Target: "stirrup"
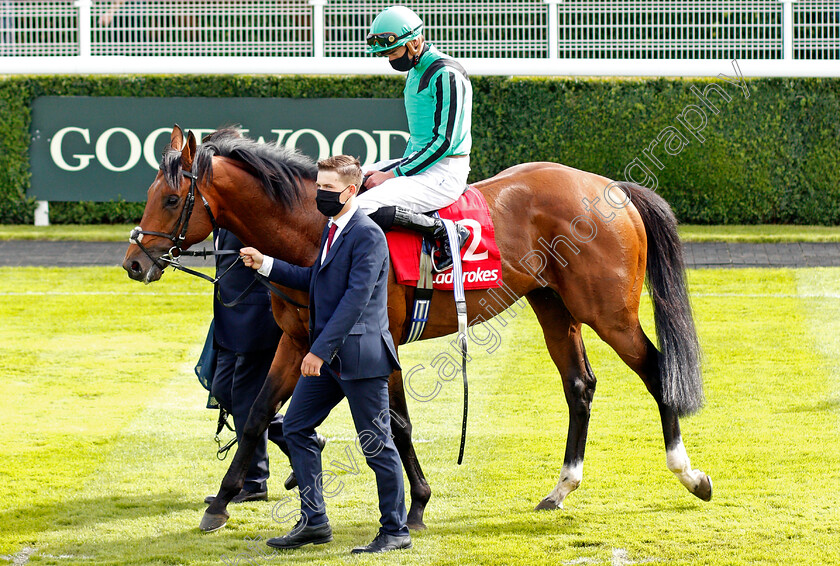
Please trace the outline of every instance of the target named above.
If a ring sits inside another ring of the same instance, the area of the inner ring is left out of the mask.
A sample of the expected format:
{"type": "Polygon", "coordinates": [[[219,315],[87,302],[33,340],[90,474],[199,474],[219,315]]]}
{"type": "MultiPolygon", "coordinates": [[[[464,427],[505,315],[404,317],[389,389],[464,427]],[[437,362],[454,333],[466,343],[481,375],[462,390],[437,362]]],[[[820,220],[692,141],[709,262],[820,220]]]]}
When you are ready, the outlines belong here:
{"type": "MultiPolygon", "coordinates": [[[[433,249],[438,250],[442,257],[440,264],[436,263],[435,258],[435,253],[433,252],[430,257],[433,271],[439,273],[449,270],[454,265],[454,254],[449,245],[448,235],[444,235],[439,241],[441,246],[434,245],[433,249]],[[447,250],[449,255],[444,255],[447,250]]],[[[457,222],[454,223],[458,230],[460,245],[457,254],[463,249],[470,235],[469,230],[457,222]]]]}

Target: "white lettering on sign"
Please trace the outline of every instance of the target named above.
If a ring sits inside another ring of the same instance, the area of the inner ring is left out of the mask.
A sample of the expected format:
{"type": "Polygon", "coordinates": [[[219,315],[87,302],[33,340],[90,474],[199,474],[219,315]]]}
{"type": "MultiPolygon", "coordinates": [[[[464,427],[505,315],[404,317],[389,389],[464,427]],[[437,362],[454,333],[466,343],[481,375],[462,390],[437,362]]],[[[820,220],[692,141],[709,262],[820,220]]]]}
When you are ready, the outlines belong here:
{"type": "Polygon", "coordinates": [[[107,129],[98,139],[95,148],[95,155],[104,168],[116,172],[121,172],[132,168],[139,162],[142,152],[142,146],[139,137],[128,129],[120,127],[107,129]],[[129,140],[129,156],[125,164],[121,166],[116,166],[112,164],[107,154],[107,148],[108,142],[115,133],[121,133],[129,140]]]}
{"type": "Polygon", "coordinates": [[[342,155],[345,153],[344,148],[344,143],[347,137],[351,135],[359,135],[363,140],[366,147],[366,156],[362,166],[371,164],[375,162],[377,153],[377,146],[373,136],[362,130],[356,129],[350,129],[339,134],[334,141],[332,147],[332,155],[342,155]]]}
{"type": "Polygon", "coordinates": [[[69,165],[65,160],[62,153],[62,144],[66,134],[73,132],[81,134],[86,144],[90,144],[90,139],[89,130],[76,127],[66,127],[56,132],[50,143],[50,154],[55,164],[61,169],[68,171],[78,171],[86,168],[95,155],[91,154],[75,154],[71,156],[79,161],[77,165],[69,165]]]}
{"type": "Polygon", "coordinates": [[[155,152],[155,146],[160,135],[171,132],[171,128],[163,127],[155,130],[149,134],[143,144],[143,156],[147,164],[154,169],[158,169],[158,160],[157,155],[155,152]]]}
{"type": "MultiPolygon", "coordinates": [[[[288,147],[293,149],[297,148],[297,143],[300,137],[305,134],[311,135],[316,140],[318,147],[318,155],[317,159],[323,159],[329,157],[330,145],[325,136],[320,132],[313,129],[306,128],[296,131],[291,134],[285,144],[288,147]]],[[[279,137],[277,142],[280,143],[279,137]]]]}
{"type": "MultiPolygon", "coordinates": [[[[67,134],[80,135],[86,146],[90,147],[92,142],[89,129],[72,126],[67,126],[57,131],[50,141],[50,155],[54,164],[60,169],[73,172],[85,169],[96,159],[108,171],[119,172],[126,171],[136,166],[142,161],[156,171],[159,165],[159,157],[154,150],[161,136],[171,132],[171,127],[163,127],[153,130],[142,140],[135,132],[123,127],[114,127],[103,132],[93,144],[93,153],[79,153],[66,156],[64,146],[67,134]],[[108,154],[109,147],[121,136],[125,136],[129,146],[129,154],[124,164],[114,164],[108,154]]],[[[409,133],[399,130],[373,130],[372,134],[360,129],[349,129],[338,133],[332,142],[320,131],[308,128],[298,130],[286,129],[273,129],[269,131],[277,136],[275,145],[296,149],[302,137],[309,136],[314,139],[318,149],[317,159],[322,159],[332,154],[343,154],[349,138],[360,138],[365,147],[364,165],[368,165],[377,161],[391,159],[391,136],[399,136],[408,141],[409,133]]],[[[476,223],[470,225],[476,236],[468,254],[473,252],[480,241],[480,226],[476,223]]],[[[202,136],[216,130],[204,129],[191,129],[200,141],[202,136]]],[[[476,254],[483,257],[470,257],[471,260],[483,259],[487,254],[476,254]]]]}
{"type": "Polygon", "coordinates": [[[391,159],[390,142],[391,135],[397,135],[402,137],[407,142],[410,136],[408,132],[397,130],[373,130],[373,134],[379,134],[380,139],[379,144],[380,156],[378,159],[383,161],[391,159]]]}
{"type": "Polygon", "coordinates": [[[270,132],[277,135],[277,139],[275,143],[276,146],[279,147],[283,145],[283,141],[285,138],[285,136],[293,132],[295,130],[287,129],[274,129],[270,132]]]}

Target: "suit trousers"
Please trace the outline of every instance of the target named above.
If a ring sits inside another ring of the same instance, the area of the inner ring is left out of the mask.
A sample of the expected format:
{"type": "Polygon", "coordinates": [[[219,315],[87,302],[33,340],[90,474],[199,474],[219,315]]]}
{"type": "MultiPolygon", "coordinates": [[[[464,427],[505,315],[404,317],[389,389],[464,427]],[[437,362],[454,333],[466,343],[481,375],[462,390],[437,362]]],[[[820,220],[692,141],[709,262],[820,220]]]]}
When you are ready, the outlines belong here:
{"type": "MultiPolygon", "coordinates": [[[[251,408],[262,387],[276,352],[274,348],[252,352],[236,352],[220,347],[211,393],[223,408],[232,415],[237,439],[241,440],[251,408]]],[[[266,491],[269,474],[269,463],[267,451],[267,439],[271,439],[284,453],[289,454],[283,434],[283,414],[277,414],[257,444],[254,455],[245,477],[244,489],[251,492],[266,491]]]]}
{"type": "MultiPolygon", "coordinates": [[[[406,512],[402,466],[399,455],[391,437],[388,391],[388,376],[347,380],[336,378],[329,369],[323,368],[320,376],[301,376],[296,386],[285,416],[284,433],[289,448],[292,465],[299,483],[302,520],[311,525],[327,523],[322,477],[321,453],[316,442],[315,429],[322,423],[333,408],[346,396],[358,436],[358,444],[375,475],[379,501],[381,531],[390,535],[401,536],[409,534],[406,524],[406,512]]],[[[334,487],[325,493],[330,494],[334,487]]]]}

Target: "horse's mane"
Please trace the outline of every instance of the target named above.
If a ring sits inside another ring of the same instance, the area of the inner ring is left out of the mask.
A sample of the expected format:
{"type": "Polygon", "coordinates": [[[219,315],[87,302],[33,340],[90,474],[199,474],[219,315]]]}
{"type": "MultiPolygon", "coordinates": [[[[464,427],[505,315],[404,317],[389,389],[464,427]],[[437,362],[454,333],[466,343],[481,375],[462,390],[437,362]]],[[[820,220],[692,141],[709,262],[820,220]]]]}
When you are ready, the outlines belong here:
{"type": "Polygon", "coordinates": [[[175,148],[170,144],[164,149],[159,169],[163,175],[166,182],[171,188],[176,189],[180,186],[183,177],[181,163],[181,150],[175,148]]]}
{"type": "MultiPolygon", "coordinates": [[[[229,158],[241,164],[256,177],[267,194],[287,207],[291,208],[301,201],[304,188],[303,180],[315,180],[317,173],[317,167],[311,159],[296,150],[272,144],[260,143],[252,139],[243,137],[238,128],[224,128],[207,135],[198,147],[194,159],[193,169],[201,183],[213,183],[212,157],[219,156],[229,158]]],[[[164,153],[160,168],[170,186],[178,186],[181,180],[180,153],[170,147],[164,153]]]]}

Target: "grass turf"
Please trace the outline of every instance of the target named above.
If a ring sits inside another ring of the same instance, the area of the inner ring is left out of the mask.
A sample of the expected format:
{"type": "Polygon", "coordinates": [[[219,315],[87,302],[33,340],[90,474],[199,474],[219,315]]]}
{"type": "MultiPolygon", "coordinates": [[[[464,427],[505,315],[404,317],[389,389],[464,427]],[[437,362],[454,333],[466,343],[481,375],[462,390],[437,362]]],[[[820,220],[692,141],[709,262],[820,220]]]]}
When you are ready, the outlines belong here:
{"type": "MultiPolygon", "coordinates": [[[[683,242],[707,242],[720,241],[734,243],[780,243],[803,242],[840,242],[840,226],[755,225],[715,225],[711,226],[697,225],[682,225],[678,228],[683,242]]],[[[43,227],[37,227],[30,225],[0,225],[0,240],[97,241],[127,241],[129,232],[134,225],[54,225],[43,227]]]]}
{"type": "Polygon", "coordinates": [[[685,242],[767,243],[820,242],[840,242],[840,226],[809,226],[787,225],[680,225],[679,230],[681,239],[685,242]]]}
{"type": "MultiPolygon", "coordinates": [[[[586,334],[589,355],[600,382],[595,399],[582,485],[558,512],[532,512],[532,508],[556,483],[562,462],[567,416],[561,385],[530,309],[508,311],[506,327],[495,321],[498,349],[472,343],[470,425],[464,466],[456,466],[461,404],[460,381],[441,381],[440,393],[428,402],[409,401],[418,455],[434,492],[425,518],[430,530],[414,534],[414,550],[378,557],[349,557],[349,548],[373,538],[378,517],[372,473],[355,453],[358,470],[352,470],[353,426],[344,402],[322,426],[329,440],[324,456],[324,467],[339,473],[341,489],[326,502],[336,534],[333,543],[272,556],[262,541],[291,527],[278,520],[295,507],[281,487],[289,466],[273,447],[269,502],[231,506],[232,517],[227,528],[207,536],[197,531],[205,495],[215,492],[226,465],[214,459],[214,413],[203,408],[206,396],[191,371],[211,315],[210,289],[204,282],[168,272],[162,281],[147,287],[129,281],[118,268],[75,269],[4,268],[0,270],[0,386],[11,393],[0,398],[5,443],[0,444],[0,556],[33,564],[190,564],[249,563],[550,564],[608,564],[653,561],[674,564],[834,564],[840,532],[840,420],[840,276],[840,269],[690,271],[692,298],[705,355],[706,409],[681,423],[691,462],[712,476],[715,490],[712,501],[704,504],[685,491],[666,468],[658,415],[642,384],[591,331],[586,334]]],[[[432,358],[450,348],[446,339],[419,343],[401,350],[404,367],[425,366],[411,380],[415,392],[433,391],[432,358]]],[[[642,310],[646,328],[653,328],[648,302],[642,310]]]]}
{"type": "Polygon", "coordinates": [[[127,242],[134,225],[122,224],[118,225],[56,225],[44,226],[22,225],[0,225],[0,241],[9,240],[33,240],[56,241],[96,241],[127,242]]]}

